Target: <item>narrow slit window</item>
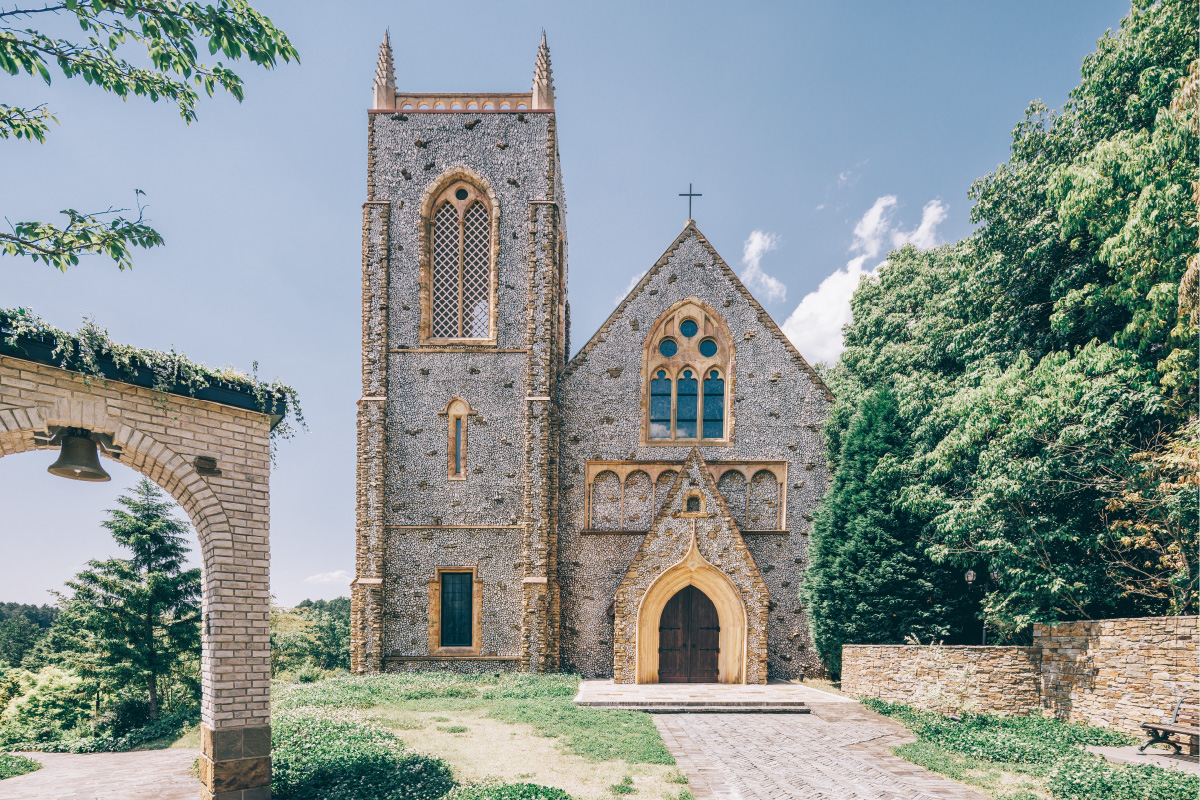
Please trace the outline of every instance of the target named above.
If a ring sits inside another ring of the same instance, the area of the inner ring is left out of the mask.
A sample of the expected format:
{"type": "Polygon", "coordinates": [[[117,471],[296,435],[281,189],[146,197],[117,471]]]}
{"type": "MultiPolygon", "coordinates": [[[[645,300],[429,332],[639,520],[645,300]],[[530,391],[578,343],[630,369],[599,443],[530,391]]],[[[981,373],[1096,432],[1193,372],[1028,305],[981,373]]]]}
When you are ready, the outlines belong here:
{"type": "Polygon", "coordinates": [[[676,420],[676,438],[691,439],[697,437],[697,401],[698,383],[691,370],[685,370],[677,383],[676,420]]]}
{"type": "Polygon", "coordinates": [[[671,380],[666,377],[665,371],[660,370],[651,382],[650,425],[650,438],[667,439],[671,437],[671,380]]]}
{"type": "Polygon", "coordinates": [[[473,574],[469,572],[442,572],[441,577],[441,618],[440,647],[472,647],[473,574]]]}
{"type": "Polygon", "coordinates": [[[462,474],[462,418],[459,417],[454,420],[455,431],[454,444],[454,455],[455,465],[454,470],[455,474],[462,474]]]}
{"type": "Polygon", "coordinates": [[[711,370],[703,385],[703,438],[710,439],[719,439],[724,437],[724,381],[717,370],[711,370]]]}

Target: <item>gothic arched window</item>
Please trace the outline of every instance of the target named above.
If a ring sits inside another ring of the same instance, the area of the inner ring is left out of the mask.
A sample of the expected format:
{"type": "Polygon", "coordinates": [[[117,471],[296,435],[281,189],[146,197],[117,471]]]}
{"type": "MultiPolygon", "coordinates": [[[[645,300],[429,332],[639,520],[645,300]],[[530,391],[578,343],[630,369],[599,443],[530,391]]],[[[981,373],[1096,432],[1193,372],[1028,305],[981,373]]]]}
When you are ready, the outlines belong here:
{"type": "Polygon", "coordinates": [[[642,427],[642,445],[689,443],[723,445],[732,443],[732,422],[728,404],[734,365],[733,340],[724,321],[713,309],[697,299],[691,298],[675,304],[654,323],[645,342],[643,358],[644,395],[648,400],[642,427]]]}
{"type": "Polygon", "coordinates": [[[494,210],[490,191],[485,191],[470,180],[452,177],[431,198],[428,194],[424,206],[426,258],[422,291],[424,304],[422,338],[429,340],[494,340],[494,210]]]}

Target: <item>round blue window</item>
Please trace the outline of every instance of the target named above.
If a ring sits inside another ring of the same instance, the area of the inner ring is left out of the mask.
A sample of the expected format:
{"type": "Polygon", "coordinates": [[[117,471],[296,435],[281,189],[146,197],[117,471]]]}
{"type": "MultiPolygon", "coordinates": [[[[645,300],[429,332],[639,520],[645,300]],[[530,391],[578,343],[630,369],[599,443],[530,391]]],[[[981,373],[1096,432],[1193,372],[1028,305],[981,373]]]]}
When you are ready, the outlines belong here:
{"type": "Polygon", "coordinates": [[[662,355],[669,358],[674,356],[678,352],[678,347],[676,342],[670,339],[665,339],[660,343],[659,350],[662,355]]]}
{"type": "Polygon", "coordinates": [[[680,328],[680,333],[685,337],[690,338],[698,333],[698,325],[694,320],[688,319],[681,323],[680,328]]]}
{"type": "Polygon", "coordinates": [[[705,357],[713,357],[717,353],[718,347],[714,339],[704,339],[699,345],[699,352],[705,357]]]}

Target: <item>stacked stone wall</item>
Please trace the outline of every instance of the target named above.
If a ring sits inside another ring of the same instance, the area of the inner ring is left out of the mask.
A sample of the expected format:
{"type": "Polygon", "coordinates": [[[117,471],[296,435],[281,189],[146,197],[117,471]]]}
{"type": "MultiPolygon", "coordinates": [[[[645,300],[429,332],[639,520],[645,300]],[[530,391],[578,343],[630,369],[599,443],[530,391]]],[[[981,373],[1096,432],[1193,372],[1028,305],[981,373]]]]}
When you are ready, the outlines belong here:
{"type": "Polygon", "coordinates": [[[1067,720],[1112,728],[1138,735],[1140,722],[1169,720],[1172,708],[1180,696],[1195,702],[1200,695],[1200,632],[1196,616],[1133,618],[1069,622],[1054,626],[1034,626],[1034,643],[1042,652],[1043,712],[1067,720]]]}
{"type": "Polygon", "coordinates": [[[1200,630],[1196,616],[1071,621],[1053,626],[1035,625],[1032,647],[932,647],[876,645],[843,645],[842,690],[848,695],[875,697],[892,702],[907,702],[927,692],[941,679],[970,665],[977,683],[972,695],[978,712],[1020,714],[1035,711],[1067,721],[1107,727],[1139,736],[1142,722],[1168,721],[1177,699],[1184,698],[1195,702],[1200,695],[1200,630]]]}
{"type": "Polygon", "coordinates": [[[843,645],[842,692],[853,697],[874,697],[890,702],[912,702],[915,698],[929,695],[940,684],[961,685],[960,676],[967,667],[971,672],[969,695],[976,711],[1012,715],[1034,713],[1040,706],[1041,649],[1034,647],[843,645]]]}

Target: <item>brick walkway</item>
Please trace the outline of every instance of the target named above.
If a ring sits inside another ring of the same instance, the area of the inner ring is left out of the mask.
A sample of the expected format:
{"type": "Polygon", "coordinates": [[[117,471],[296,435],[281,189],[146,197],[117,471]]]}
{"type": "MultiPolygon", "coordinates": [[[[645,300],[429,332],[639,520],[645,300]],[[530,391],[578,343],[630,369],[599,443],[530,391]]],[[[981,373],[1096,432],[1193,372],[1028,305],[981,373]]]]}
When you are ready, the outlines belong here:
{"type": "Polygon", "coordinates": [[[987,800],[966,787],[889,754],[888,748],[912,740],[903,727],[852,702],[811,703],[812,714],[659,714],[653,718],[666,744],[689,779],[689,788],[699,800],[793,800],[987,800]]]}
{"type": "Polygon", "coordinates": [[[26,753],[22,754],[44,763],[43,768],[34,772],[0,781],[0,800],[198,800],[202,786],[190,772],[191,764],[198,755],[194,749],[167,749],[163,750],[78,755],[66,754],[26,753]]]}

